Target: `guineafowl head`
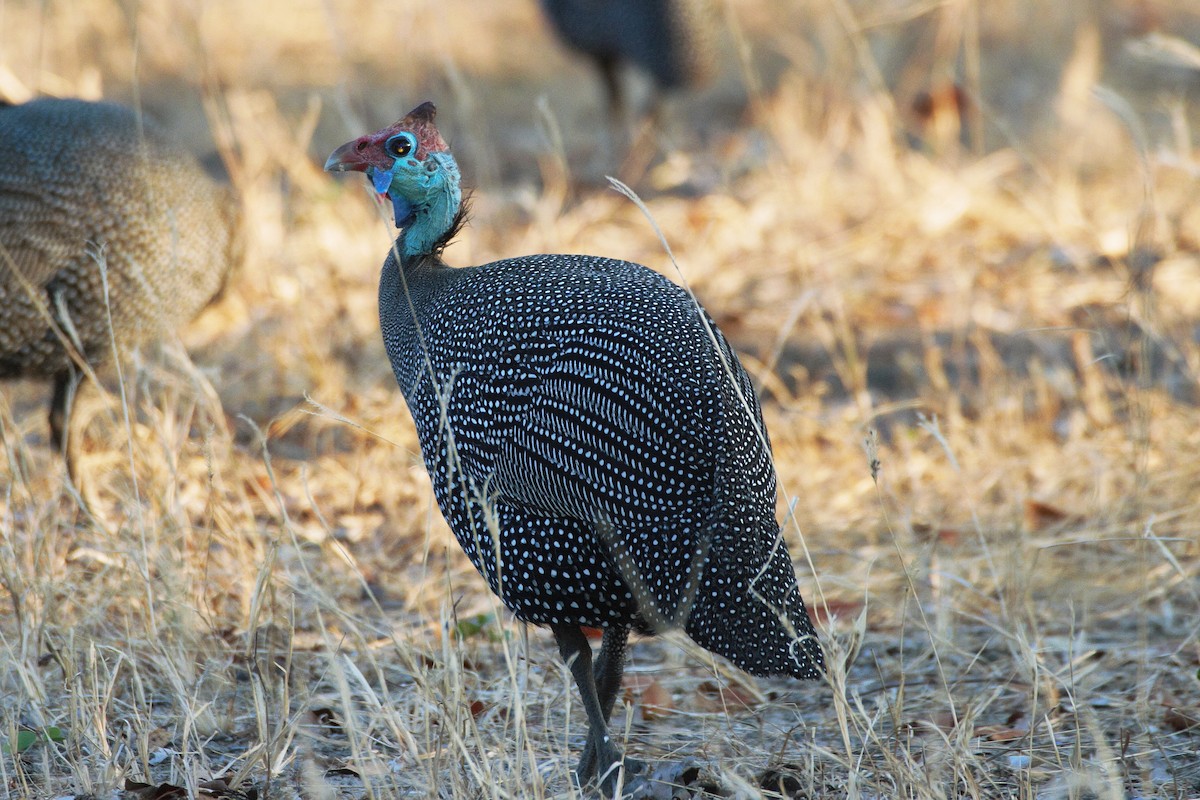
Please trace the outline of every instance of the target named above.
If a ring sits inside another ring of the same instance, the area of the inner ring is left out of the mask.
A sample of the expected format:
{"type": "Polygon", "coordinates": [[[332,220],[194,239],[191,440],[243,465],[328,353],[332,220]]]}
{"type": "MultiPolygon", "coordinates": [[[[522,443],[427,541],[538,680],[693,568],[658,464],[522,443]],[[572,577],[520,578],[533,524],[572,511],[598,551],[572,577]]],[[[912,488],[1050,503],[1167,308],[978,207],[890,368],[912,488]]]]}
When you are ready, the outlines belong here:
{"type": "Polygon", "coordinates": [[[393,125],[344,144],[330,155],[324,167],[326,171],[364,171],[376,191],[392,201],[396,226],[404,230],[401,255],[410,257],[434,252],[455,226],[462,203],[459,169],[453,156],[434,124],[436,109],[432,103],[426,101],[393,125]]]}

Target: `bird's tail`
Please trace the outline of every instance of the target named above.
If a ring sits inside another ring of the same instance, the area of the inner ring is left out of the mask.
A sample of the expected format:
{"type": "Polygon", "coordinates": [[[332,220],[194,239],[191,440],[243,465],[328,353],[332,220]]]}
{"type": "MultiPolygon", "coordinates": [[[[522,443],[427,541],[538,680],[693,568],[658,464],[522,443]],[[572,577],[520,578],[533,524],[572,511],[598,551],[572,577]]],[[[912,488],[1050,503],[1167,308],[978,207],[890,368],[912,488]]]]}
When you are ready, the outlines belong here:
{"type": "Polygon", "coordinates": [[[727,341],[714,330],[724,374],[722,382],[724,414],[717,435],[724,440],[718,448],[713,500],[705,533],[708,543],[703,577],[685,631],[700,645],[731,660],[737,666],[755,675],[789,675],[799,678],[818,678],[824,671],[823,654],[801,595],[792,561],[775,515],[776,481],[770,446],[751,381],[727,341]]]}
{"type": "Polygon", "coordinates": [[[788,675],[803,679],[817,679],[824,671],[823,654],[810,618],[800,593],[791,559],[776,522],[771,518],[743,528],[737,525],[726,525],[724,530],[715,531],[701,585],[685,629],[691,638],[703,647],[728,659],[740,668],[754,675],[788,675]]]}

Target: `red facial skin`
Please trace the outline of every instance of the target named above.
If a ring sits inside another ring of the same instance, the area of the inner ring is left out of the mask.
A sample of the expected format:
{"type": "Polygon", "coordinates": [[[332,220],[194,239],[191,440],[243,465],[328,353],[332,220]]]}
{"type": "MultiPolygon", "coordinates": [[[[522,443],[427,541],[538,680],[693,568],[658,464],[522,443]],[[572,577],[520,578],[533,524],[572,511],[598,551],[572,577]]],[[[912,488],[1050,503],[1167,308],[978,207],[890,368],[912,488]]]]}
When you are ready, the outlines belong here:
{"type": "Polygon", "coordinates": [[[434,124],[436,109],[432,103],[426,101],[394,124],[376,132],[362,136],[337,148],[330,156],[324,167],[326,171],[354,171],[367,172],[370,167],[386,172],[391,170],[396,158],[386,151],[385,143],[398,132],[410,131],[417,139],[417,148],[408,157],[423,161],[429,152],[447,152],[449,148],[434,124]]]}

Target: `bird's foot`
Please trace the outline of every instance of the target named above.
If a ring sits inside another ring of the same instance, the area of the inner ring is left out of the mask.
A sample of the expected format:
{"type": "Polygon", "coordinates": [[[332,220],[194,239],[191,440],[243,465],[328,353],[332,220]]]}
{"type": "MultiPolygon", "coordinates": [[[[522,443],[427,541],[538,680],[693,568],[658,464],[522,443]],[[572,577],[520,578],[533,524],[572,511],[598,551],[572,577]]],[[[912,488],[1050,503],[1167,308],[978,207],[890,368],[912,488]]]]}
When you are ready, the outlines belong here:
{"type": "Polygon", "coordinates": [[[639,787],[644,781],[642,777],[648,770],[648,765],[644,762],[627,756],[622,758],[618,756],[597,769],[594,758],[590,764],[581,763],[573,775],[577,786],[581,788],[595,778],[604,797],[613,799],[634,797],[639,787]]]}
{"type": "Polygon", "coordinates": [[[723,796],[722,786],[709,769],[694,759],[686,759],[682,761],[661,761],[656,763],[653,768],[634,777],[624,790],[622,800],[675,800],[681,797],[708,796],[723,796]]]}

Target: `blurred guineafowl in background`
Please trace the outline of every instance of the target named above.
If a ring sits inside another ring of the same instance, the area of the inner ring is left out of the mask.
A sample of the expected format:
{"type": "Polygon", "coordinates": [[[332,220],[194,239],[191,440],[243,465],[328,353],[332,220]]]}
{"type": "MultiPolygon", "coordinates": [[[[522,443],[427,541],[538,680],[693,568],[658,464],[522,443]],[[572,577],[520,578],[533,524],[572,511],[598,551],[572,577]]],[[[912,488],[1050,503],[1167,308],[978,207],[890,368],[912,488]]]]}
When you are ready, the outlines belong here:
{"type": "Polygon", "coordinates": [[[193,156],[172,144],[155,125],[122,105],[68,99],[39,99],[21,105],[0,105],[0,378],[40,377],[54,380],[49,424],[54,447],[62,449],[69,426],[68,405],[82,373],[80,361],[96,366],[111,358],[114,343],[133,346],[170,330],[193,317],[221,291],[236,257],[238,203],[231,189],[213,182],[193,156]]]}
{"type": "Polygon", "coordinates": [[[567,45],[585,54],[594,61],[604,83],[611,117],[615,119],[625,112],[620,67],[630,63],[648,74],[660,92],[703,84],[712,77],[715,61],[714,50],[717,22],[709,0],[542,0],[543,9],[558,34],[567,45]]]}
{"type": "Polygon", "coordinates": [[[390,199],[400,234],[382,268],[379,303],[382,334],[398,382],[413,416],[439,507],[468,557],[517,619],[550,627],[582,695],[590,731],[576,775],[582,783],[599,776],[604,792],[612,794],[623,755],[606,731],[621,681],[628,632],[651,634],[679,626],[696,642],[753,674],[816,678],[824,664],[775,515],[776,479],[762,417],[750,380],[723,335],[687,292],[644,266],[605,258],[573,255],[534,255],[468,268],[448,268],[440,254],[465,219],[457,164],[434,124],[435,108],[428,102],[388,128],[345,144],[328,157],[327,171],[364,171],[376,191],[390,199]],[[605,629],[596,668],[582,626],[605,629]]]}

